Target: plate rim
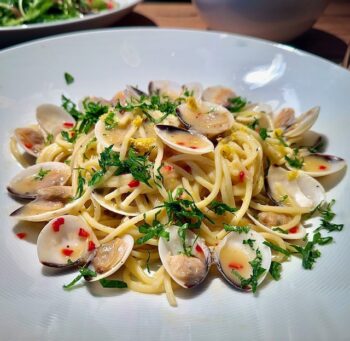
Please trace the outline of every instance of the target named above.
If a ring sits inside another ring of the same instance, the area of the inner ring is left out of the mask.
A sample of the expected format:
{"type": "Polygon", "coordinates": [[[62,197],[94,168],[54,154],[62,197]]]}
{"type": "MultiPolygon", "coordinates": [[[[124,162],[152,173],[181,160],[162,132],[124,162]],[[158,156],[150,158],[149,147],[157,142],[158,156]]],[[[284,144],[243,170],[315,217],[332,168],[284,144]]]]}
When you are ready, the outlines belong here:
{"type": "Polygon", "coordinates": [[[34,30],[33,31],[49,28],[53,28],[60,27],[68,25],[73,25],[77,23],[87,23],[96,19],[102,18],[108,16],[112,16],[124,10],[131,9],[142,2],[144,0],[127,0],[127,2],[119,7],[111,10],[104,10],[97,13],[90,14],[82,17],[69,18],[69,19],[56,20],[49,22],[30,24],[24,24],[17,26],[0,26],[0,34],[19,32],[34,30]]]}
{"type": "MultiPolygon", "coordinates": [[[[303,58],[310,58],[334,68],[348,77],[350,77],[350,70],[346,69],[342,66],[330,60],[307,51],[302,50],[283,43],[272,41],[265,39],[240,34],[214,30],[193,29],[183,28],[172,28],[164,27],[166,28],[145,26],[127,26],[125,27],[118,27],[106,28],[90,29],[65,33],[61,33],[39,38],[24,42],[0,49],[0,57],[5,54],[10,53],[18,49],[29,47],[31,45],[38,45],[49,42],[63,40],[72,36],[81,36],[93,34],[106,34],[104,33],[124,34],[128,32],[146,32],[150,31],[156,34],[159,34],[156,32],[165,32],[185,34],[186,33],[193,33],[201,35],[214,36],[228,36],[235,39],[242,39],[265,46],[274,47],[292,55],[298,55],[303,58]]],[[[144,0],[130,0],[137,4],[142,2],[144,0]]]]}

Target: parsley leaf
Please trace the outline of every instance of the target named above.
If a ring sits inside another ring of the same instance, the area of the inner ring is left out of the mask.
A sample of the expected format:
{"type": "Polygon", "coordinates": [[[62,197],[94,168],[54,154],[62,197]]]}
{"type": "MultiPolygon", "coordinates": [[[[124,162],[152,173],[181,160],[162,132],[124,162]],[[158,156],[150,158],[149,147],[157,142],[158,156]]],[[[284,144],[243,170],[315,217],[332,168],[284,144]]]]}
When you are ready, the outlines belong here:
{"type": "Polygon", "coordinates": [[[49,145],[53,143],[54,138],[53,134],[48,133],[46,138],[45,145],[49,145]]]}
{"type": "Polygon", "coordinates": [[[51,170],[47,169],[46,170],[42,168],[40,168],[39,172],[35,175],[34,179],[38,181],[42,181],[44,178],[51,170]]]}
{"type": "Polygon", "coordinates": [[[127,283],[123,282],[125,281],[116,280],[112,280],[104,278],[103,278],[99,280],[99,282],[102,286],[104,288],[127,288],[127,283]]]}
{"type": "MultiPolygon", "coordinates": [[[[142,224],[138,227],[139,231],[139,232],[144,234],[144,236],[136,240],[136,244],[140,245],[145,243],[152,238],[157,237],[162,237],[169,241],[169,234],[170,233],[165,230],[165,225],[156,219],[152,221],[152,226],[147,223],[142,224]]],[[[160,213],[160,210],[156,215],[160,213]]]]}
{"type": "Polygon", "coordinates": [[[265,128],[260,128],[259,130],[259,134],[262,139],[262,140],[266,140],[267,137],[271,137],[270,136],[267,132],[267,129],[265,128]]]}
{"type": "Polygon", "coordinates": [[[86,267],[82,267],[80,268],[79,269],[79,274],[68,284],[63,286],[64,289],[71,289],[81,278],[86,277],[96,277],[97,275],[97,273],[86,267]]]}
{"type": "Polygon", "coordinates": [[[272,261],[270,267],[269,272],[274,280],[278,281],[281,277],[282,266],[281,263],[274,261],[272,261]]]}
{"type": "Polygon", "coordinates": [[[118,120],[115,114],[115,112],[111,111],[111,112],[107,114],[106,118],[104,120],[106,130],[111,130],[115,128],[118,124],[118,120]]]}
{"type": "Polygon", "coordinates": [[[320,227],[315,230],[318,231],[322,229],[326,229],[329,232],[338,231],[342,231],[344,227],[344,224],[336,224],[323,219],[322,218],[320,227]]]}
{"type": "Polygon", "coordinates": [[[294,152],[294,157],[288,157],[286,154],[285,159],[291,167],[298,169],[301,169],[303,167],[304,159],[305,158],[298,158],[298,149],[295,149],[294,152]]]}
{"type": "Polygon", "coordinates": [[[83,193],[84,189],[84,186],[86,181],[84,177],[82,176],[80,172],[79,173],[78,178],[78,182],[77,189],[76,193],[72,200],[75,200],[81,197],[83,193]]]}
{"type": "Polygon", "coordinates": [[[283,234],[288,234],[288,231],[284,230],[279,227],[275,227],[277,228],[272,228],[272,230],[283,234]]]}
{"type": "Polygon", "coordinates": [[[250,230],[251,229],[247,226],[237,226],[226,224],[224,224],[224,227],[225,231],[234,232],[236,232],[240,234],[243,233],[248,233],[250,230]]]}
{"type": "Polygon", "coordinates": [[[62,106],[75,120],[79,120],[83,115],[77,108],[76,104],[70,100],[70,99],[63,95],[61,97],[62,102],[62,106]]]}
{"type": "Polygon", "coordinates": [[[74,81],[74,77],[70,74],[66,72],[65,71],[64,76],[65,80],[67,85],[69,85],[73,83],[74,81]]]}
{"type": "Polygon", "coordinates": [[[246,105],[247,104],[247,100],[245,98],[241,97],[237,96],[239,97],[229,98],[228,100],[229,104],[227,107],[228,110],[232,113],[240,112],[246,105]]]}
{"type": "Polygon", "coordinates": [[[238,209],[234,207],[231,207],[224,203],[213,200],[215,201],[211,202],[208,208],[216,214],[218,215],[222,215],[226,212],[230,212],[233,213],[237,211],[238,209]]]}
{"type": "Polygon", "coordinates": [[[254,244],[255,240],[251,239],[245,239],[244,241],[243,239],[243,244],[246,245],[250,246],[250,248],[254,249],[254,244]]]}
{"type": "Polygon", "coordinates": [[[255,130],[259,125],[259,120],[256,118],[254,118],[254,121],[252,123],[248,124],[248,127],[253,130],[255,130]]]}
{"type": "Polygon", "coordinates": [[[319,140],[314,146],[310,147],[307,148],[310,153],[318,153],[322,151],[324,146],[325,146],[325,144],[322,138],[319,139],[319,140]]]}
{"type": "Polygon", "coordinates": [[[289,256],[292,254],[287,250],[282,248],[270,242],[266,241],[265,241],[262,243],[269,247],[273,250],[274,250],[283,254],[287,256],[289,256]]]}

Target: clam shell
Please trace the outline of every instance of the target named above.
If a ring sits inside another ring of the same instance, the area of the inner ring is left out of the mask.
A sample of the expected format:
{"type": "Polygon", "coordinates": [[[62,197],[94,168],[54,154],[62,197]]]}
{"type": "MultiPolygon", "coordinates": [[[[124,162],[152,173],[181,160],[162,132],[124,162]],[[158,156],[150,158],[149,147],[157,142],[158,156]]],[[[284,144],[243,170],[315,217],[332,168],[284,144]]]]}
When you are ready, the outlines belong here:
{"type": "Polygon", "coordinates": [[[230,232],[224,239],[219,242],[214,251],[214,261],[216,262],[218,269],[224,278],[228,283],[236,288],[243,290],[251,290],[251,288],[242,288],[240,279],[232,273],[232,270],[240,271],[243,277],[248,278],[251,274],[249,262],[255,260],[257,248],[261,253],[262,260],[261,265],[266,271],[258,278],[258,286],[264,280],[269,270],[272,256],[270,248],[264,244],[265,239],[258,233],[250,229],[247,233],[230,232]],[[253,248],[247,244],[243,244],[243,241],[246,241],[250,239],[253,240],[253,248]],[[243,276],[241,271],[245,271],[243,276]]]}
{"type": "Polygon", "coordinates": [[[207,136],[214,136],[222,133],[230,129],[234,121],[233,116],[226,108],[220,105],[213,103],[202,101],[203,102],[197,101],[192,98],[192,100],[182,104],[177,108],[177,113],[179,118],[182,122],[188,129],[192,129],[198,132],[207,136]]]}
{"type": "Polygon", "coordinates": [[[20,220],[31,221],[35,222],[48,221],[59,216],[67,213],[87,200],[90,195],[90,190],[87,189],[81,198],[71,201],[72,195],[72,190],[70,186],[54,186],[52,187],[44,188],[39,190],[37,198],[33,201],[23,206],[12,212],[10,216],[20,220]]]}
{"type": "Polygon", "coordinates": [[[116,239],[108,243],[100,245],[92,261],[89,266],[89,268],[97,273],[97,276],[93,277],[85,277],[85,280],[92,282],[105,278],[113,274],[121,268],[125,263],[132,251],[134,244],[134,240],[131,236],[127,234],[117,239],[119,243],[115,243],[116,239]],[[116,253],[115,263],[107,270],[99,273],[94,265],[97,258],[98,257],[102,258],[100,262],[99,260],[99,264],[105,262],[108,257],[114,257],[109,254],[114,252],[116,253]],[[114,248],[117,247],[117,250],[114,248]]]}
{"type": "Polygon", "coordinates": [[[189,95],[199,100],[201,97],[203,92],[203,88],[200,82],[192,82],[191,83],[187,83],[183,85],[182,84],[182,88],[183,94],[186,90],[189,94],[189,95]]]}
{"type": "Polygon", "coordinates": [[[63,130],[71,129],[75,124],[75,119],[62,108],[58,106],[51,104],[43,104],[36,108],[36,117],[38,122],[40,126],[46,133],[51,134],[55,136],[63,130]]]}
{"type": "Polygon", "coordinates": [[[17,197],[24,198],[35,198],[39,189],[54,186],[63,186],[67,182],[71,175],[71,168],[65,164],[60,162],[46,162],[33,165],[23,170],[14,177],[10,182],[7,189],[11,194],[17,197]],[[38,173],[42,170],[46,173],[41,180],[38,173]]]}
{"type": "Polygon", "coordinates": [[[273,228],[277,228],[280,226],[266,226],[253,216],[252,214],[248,213],[249,218],[253,221],[254,224],[262,229],[266,232],[276,235],[283,239],[290,240],[300,239],[304,238],[306,234],[306,230],[302,224],[299,224],[298,228],[298,232],[294,233],[290,233],[286,234],[278,232],[279,231],[274,231],[273,228]]]}
{"type": "Polygon", "coordinates": [[[34,125],[26,127],[15,129],[14,134],[15,137],[20,146],[29,154],[35,157],[37,157],[42,149],[45,147],[45,136],[38,126],[34,125]]]}
{"type": "Polygon", "coordinates": [[[39,261],[46,266],[62,268],[80,265],[85,265],[94,255],[94,250],[89,251],[89,242],[92,241],[97,248],[99,244],[98,241],[92,229],[79,217],[71,215],[65,215],[56,218],[47,223],[38,236],[37,245],[37,250],[39,261]],[[69,259],[72,263],[68,263],[69,259]]]}
{"type": "Polygon", "coordinates": [[[177,83],[172,81],[164,80],[155,80],[150,82],[148,86],[149,94],[152,95],[160,95],[167,96],[172,100],[174,100],[180,97],[182,93],[182,87],[177,83]]]}
{"type": "Polygon", "coordinates": [[[325,200],[325,190],[319,182],[312,177],[302,172],[294,171],[292,172],[297,172],[295,177],[290,178],[288,171],[280,167],[275,166],[271,166],[268,173],[267,178],[270,194],[276,202],[280,201],[281,196],[286,195],[294,201],[295,201],[298,206],[312,209],[316,207],[321,201],[325,200]],[[278,190],[280,189],[284,192],[282,193],[278,190]]]}
{"type": "Polygon", "coordinates": [[[229,99],[232,98],[236,97],[236,95],[233,90],[227,87],[221,86],[213,86],[205,89],[202,95],[202,99],[205,101],[213,103],[224,106],[228,106],[229,104],[229,99]]]}
{"type": "Polygon", "coordinates": [[[316,121],[318,117],[320,111],[320,107],[314,107],[309,110],[303,114],[296,118],[296,119],[292,125],[285,129],[285,131],[284,135],[289,138],[296,137],[301,135],[310,129],[316,121]]]}
{"type": "MultiPolygon", "coordinates": [[[[341,158],[336,156],[316,153],[312,154],[303,155],[304,161],[303,166],[300,170],[305,173],[313,177],[319,177],[329,175],[338,172],[343,169],[346,165],[346,161],[341,158]]],[[[289,169],[294,169],[287,164],[285,166],[289,169]]]]}
{"type": "Polygon", "coordinates": [[[214,147],[213,143],[203,135],[200,134],[195,131],[191,131],[179,128],[174,126],[162,125],[156,125],[154,129],[158,137],[168,146],[174,150],[183,153],[196,155],[205,154],[213,151],[214,147]]]}
{"type": "Polygon", "coordinates": [[[173,225],[168,228],[169,236],[169,242],[163,238],[159,238],[158,249],[161,261],[164,267],[173,280],[181,286],[185,288],[191,288],[196,286],[202,282],[207,276],[211,262],[211,255],[209,250],[204,241],[195,234],[187,229],[186,234],[186,245],[193,245],[192,250],[193,257],[183,255],[183,245],[178,233],[178,227],[173,225]],[[173,256],[180,256],[182,262],[176,263],[171,261],[177,261],[173,256]],[[204,271],[199,271],[198,265],[201,264],[201,269],[204,271]]]}

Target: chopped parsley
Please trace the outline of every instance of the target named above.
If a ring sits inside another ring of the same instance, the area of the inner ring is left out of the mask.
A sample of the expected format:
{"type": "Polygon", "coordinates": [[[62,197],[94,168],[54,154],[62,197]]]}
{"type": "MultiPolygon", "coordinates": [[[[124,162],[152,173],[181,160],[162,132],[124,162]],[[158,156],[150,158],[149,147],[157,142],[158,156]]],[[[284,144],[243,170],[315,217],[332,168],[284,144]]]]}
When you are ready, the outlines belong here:
{"type": "Polygon", "coordinates": [[[314,264],[319,257],[321,256],[321,252],[314,247],[317,245],[325,245],[331,242],[332,242],[333,238],[331,237],[322,237],[319,231],[313,235],[313,239],[309,241],[308,241],[304,247],[296,245],[291,245],[297,252],[302,258],[302,266],[306,269],[312,269],[314,264]]]}
{"type": "Polygon", "coordinates": [[[79,170],[78,181],[77,190],[75,195],[72,200],[75,200],[79,198],[83,195],[85,182],[86,182],[85,178],[82,176],[80,171],[79,170]]]}
{"type": "Polygon", "coordinates": [[[234,213],[235,212],[238,210],[237,208],[228,206],[227,204],[213,200],[215,201],[211,202],[208,208],[216,214],[218,215],[222,215],[226,212],[234,213]]]}
{"type": "Polygon", "coordinates": [[[105,125],[105,129],[107,130],[111,130],[118,126],[118,120],[115,114],[116,113],[112,111],[110,112],[109,112],[104,120],[105,125]]]}
{"type": "Polygon", "coordinates": [[[248,233],[250,230],[251,229],[247,226],[237,226],[226,224],[224,224],[224,227],[225,231],[232,232],[236,232],[240,234],[243,233],[248,233]]]}
{"type": "Polygon", "coordinates": [[[267,137],[271,137],[270,136],[268,133],[266,128],[260,128],[259,130],[259,134],[262,139],[262,140],[266,140],[267,137]]]}
{"type": "Polygon", "coordinates": [[[254,118],[254,121],[252,123],[248,124],[248,127],[253,130],[257,130],[256,129],[259,125],[259,120],[256,118],[254,118]]]}
{"type": "Polygon", "coordinates": [[[282,136],[277,136],[277,138],[281,144],[285,147],[288,147],[288,145],[285,140],[284,140],[282,136]]]}
{"type": "Polygon", "coordinates": [[[277,281],[281,278],[281,275],[282,267],[281,263],[274,261],[272,261],[270,267],[269,272],[273,279],[277,281]]]}
{"type": "Polygon", "coordinates": [[[157,237],[162,237],[166,239],[167,240],[169,240],[169,233],[165,229],[166,226],[159,221],[157,220],[157,216],[160,212],[159,210],[156,215],[155,220],[153,220],[152,225],[151,225],[147,223],[146,222],[138,227],[139,232],[144,234],[144,236],[136,240],[136,244],[143,244],[145,243],[152,238],[157,237]]]}
{"type": "Polygon", "coordinates": [[[237,96],[239,97],[229,98],[228,101],[229,105],[228,103],[227,109],[232,113],[240,112],[246,105],[247,104],[247,100],[245,98],[241,97],[237,96]]]}
{"type": "Polygon", "coordinates": [[[67,85],[69,85],[73,83],[74,81],[74,77],[70,74],[66,72],[65,71],[64,76],[65,80],[67,85]]]}
{"type": "Polygon", "coordinates": [[[261,266],[262,264],[262,257],[261,252],[258,248],[256,251],[256,256],[253,260],[249,262],[252,268],[252,272],[251,276],[247,279],[241,276],[239,272],[235,270],[232,270],[232,273],[238,277],[240,281],[240,284],[241,288],[251,288],[254,294],[256,292],[259,280],[259,278],[267,271],[261,266]]]}
{"type": "Polygon", "coordinates": [[[298,158],[298,149],[294,149],[294,156],[292,157],[285,156],[285,159],[291,167],[298,169],[301,169],[303,167],[304,159],[305,158],[298,158]]]}
{"type": "Polygon", "coordinates": [[[103,278],[99,280],[99,282],[102,286],[104,288],[128,288],[127,283],[123,282],[125,281],[118,280],[114,280],[103,278]]]}
{"type": "Polygon", "coordinates": [[[42,168],[40,168],[39,172],[35,175],[34,179],[38,181],[42,181],[44,178],[51,170],[47,169],[46,170],[42,168]]]}
{"type": "MultiPolygon", "coordinates": [[[[98,274],[94,271],[86,267],[83,267],[79,268],[79,274],[68,284],[63,286],[64,289],[70,289],[82,278],[89,277],[89,278],[98,276],[96,275],[98,274]]],[[[71,261],[70,263],[72,263],[71,261]]]]}
{"type": "Polygon", "coordinates": [[[133,175],[134,179],[144,183],[150,187],[149,180],[151,179],[151,175],[150,170],[153,164],[147,159],[147,155],[137,155],[136,151],[131,147],[128,152],[128,156],[124,161],[120,160],[120,154],[117,152],[112,150],[113,144],[105,149],[100,155],[99,163],[101,170],[94,172],[90,181],[89,182],[90,187],[100,182],[103,176],[107,171],[111,167],[117,167],[115,175],[127,174],[129,173],[133,175]]]}
{"type": "Polygon", "coordinates": [[[49,145],[53,143],[54,138],[53,134],[49,134],[51,133],[47,134],[46,140],[45,141],[45,145],[49,145]]]}
{"type": "Polygon", "coordinates": [[[146,262],[146,267],[147,271],[150,275],[151,272],[150,271],[150,264],[149,266],[150,262],[150,258],[151,254],[149,250],[147,250],[148,254],[148,256],[146,262]]]}
{"type": "Polygon", "coordinates": [[[61,104],[64,109],[76,120],[80,119],[81,118],[83,114],[78,110],[76,104],[70,100],[70,99],[63,95],[61,97],[62,104],[61,104]]]}
{"type": "Polygon", "coordinates": [[[272,228],[272,230],[283,234],[288,234],[288,231],[284,230],[279,227],[274,227],[276,228],[272,228]]]}
{"type": "Polygon", "coordinates": [[[273,250],[283,254],[287,256],[289,256],[292,254],[287,250],[282,248],[270,242],[266,241],[265,241],[262,243],[269,247],[273,250]]]}
{"type": "Polygon", "coordinates": [[[310,153],[318,153],[322,151],[324,146],[325,146],[325,144],[322,138],[320,138],[320,139],[314,146],[310,147],[307,148],[310,153]]]}
{"type": "Polygon", "coordinates": [[[251,239],[245,239],[247,240],[243,240],[243,244],[246,245],[250,246],[250,248],[254,249],[254,244],[255,240],[251,239]]]}

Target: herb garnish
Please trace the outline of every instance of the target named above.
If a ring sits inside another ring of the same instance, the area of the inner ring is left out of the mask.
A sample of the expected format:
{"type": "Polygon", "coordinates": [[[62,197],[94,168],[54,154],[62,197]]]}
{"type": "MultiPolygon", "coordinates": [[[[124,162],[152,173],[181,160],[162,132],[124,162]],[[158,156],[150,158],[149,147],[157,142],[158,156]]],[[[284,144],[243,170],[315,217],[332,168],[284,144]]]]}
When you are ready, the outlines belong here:
{"type": "Polygon", "coordinates": [[[65,71],[64,76],[65,80],[67,85],[69,85],[73,83],[74,81],[74,77],[70,74],[66,72],[65,71]]]}
{"type": "Polygon", "coordinates": [[[224,227],[225,231],[234,232],[236,232],[240,234],[243,233],[248,233],[250,230],[251,229],[247,226],[237,226],[226,224],[224,224],[224,227]]]}
{"type": "MultiPolygon", "coordinates": [[[[97,275],[98,274],[94,271],[86,267],[83,267],[79,268],[79,274],[68,284],[63,286],[64,289],[71,289],[81,278],[86,277],[96,277],[97,275]]],[[[68,263],[72,263],[71,261],[68,263]]]]}
{"type": "Polygon", "coordinates": [[[53,134],[49,133],[46,138],[45,145],[49,145],[53,143],[54,138],[53,134]]]}
{"type": "Polygon", "coordinates": [[[248,127],[253,130],[257,130],[255,129],[257,128],[259,124],[259,120],[256,118],[254,118],[254,121],[252,123],[248,124],[248,127]]]}
{"type": "Polygon", "coordinates": [[[266,140],[267,137],[271,137],[270,136],[267,132],[267,129],[265,128],[260,128],[259,130],[259,134],[262,139],[262,140],[266,140]]]}
{"type": "Polygon", "coordinates": [[[261,266],[262,264],[262,257],[261,252],[258,248],[256,251],[256,255],[255,259],[249,262],[252,268],[252,272],[251,276],[247,279],[241,276],[239,272],[235,270],[232,270],[232,273],[238,277],[241,283],[240,284],[241,288],[245,288],[249,287],[251,288],[253,293],[255,293],[257,289],[259,278],[265,273],[266,269],[265,269],[261,266]]]}
{"type": "Polygon", "coordinates": [[[104,120],[105,125],[105,129],[107,130],[111,130],[115,128],[118,124],[118,120],[115,114],[116,113],[112,111],[110,112],[109,112],[104,120]]]}
{"type": "Polygon", "coordinates": [[[120,158],[120,154],[117,152],[112,150],[113,144],[105,149],[100,155],[99,163],[101,170],[97,171],[93,174],[89,184],[91,186],[95,185],[100,182],[103,176],[107,171],[109,167],[117,167],[115,174],[116,175],[126,174],[130,173],[133,175],[134,179],[144,183],[150,187],[149,180],[151,179],[151,175],[150,170],[153,164],[147,159],[147,155],[137,155],[136,151],[131,147],[128,152],[128,156],[125,160],[121,161],[120,158]]]}
{"type": "Polygon", "coordinates": [[[274,250],[283,254],[287,256],[290,256],[291,254],[292,253],[287,250],[280,247],[279,246],[267,241],[265,241],[262,243],[269,247],[273,250],[274,250]]]}
{"type": "Polygon", "coordinates": [[[298,169],[301,169],[303,167],[304,159],[305,158],[298,158],[298,149],[294,149],[294,157],[289,158],[286,154],[285,159],[291,167],[298,169]]]}
{"type": "Polygon", "coordinates": [[[316,143],[316,145],[307,148],[310,153],[317,153],[321,152],[325,144],[322,138],[320,138],[319,142],[316,143]]]}
{"type": "Polygon", "coordinates": [[[244,241],[243,239],[243,244],[246,245],[250,246],[250,248],[254,249],[254,244],[255,240],[251,239],[245,239],[244,241]]]}
{"type": "Polygon", "coordinates": [[[272,261],[270,267],[269,272],[274,280],[278,281],[281,277],[282,266],[281,263],[274,261],[272,261]]]}
{"type": "Polygon", "coordinates": [[[42,181],[44,178],[51,170],[47,169],[46,170],[42,168],[40,168],[39,172],[35,175],[34,179],[38,181],[42,181]]]}
{"type": "Polygon", "coordinates": [[[228,103],[227,109],[232,113],[240,112],[246,105],[247,104],[247,100],[245,98],[241,97],[237,96],[239,97],[230,98],[228,99],[229,105],[228,103]]]}
{"type": "Polygon", "coordinates": [[[272,230],[283,234],[288,234],[288,231],[284,230],[279,227],[274,227],[276,228],[272,228],[272,230]]]}
{"type": "Polygon", "coordinates": [[[84,186],[86,181],[84,177],[82,176],[80,171],[79,170],[78,181],[77,190],[75,195],[72,200],[75,200],[81,197],[83,193],[84,189],[84,186]]]}
{"type": "Polygon", "coordinates": [[[222,215],[226,212],[234,213],[235,212],[238,210],[237,208],[228,206],[227,204],[220,202],[213,200],[215,201],[212,201],[208,207],[208,208],[216,214],[218,215],[222,215]]]}
{"type": "Polygon", "coordinates": [[[99,280],[99,282],[102,286],[104,288],[128,288],[127,283],[123,282],[125,281],[117,280],[112,280],[104,278],[103,278],[99,280]]]}
{"type": "Polygon", "coordinates": [[[136,244],[143,244],[145,243],[152,238],[157,237],[162,237],[166,239],[167,240],[169,240],[169,233],[165,229],[166,226],[159,221],[158,221],[157,217],[160,212],[161,211],[158,211],[155,216],[155,220],[153,220],[152,225],[151,225],[147,223],[146,222],[138,227],[139,232],[144,234],[144,236],[136,240],[136,244]]]}

